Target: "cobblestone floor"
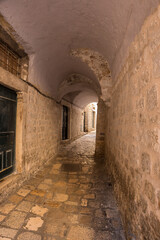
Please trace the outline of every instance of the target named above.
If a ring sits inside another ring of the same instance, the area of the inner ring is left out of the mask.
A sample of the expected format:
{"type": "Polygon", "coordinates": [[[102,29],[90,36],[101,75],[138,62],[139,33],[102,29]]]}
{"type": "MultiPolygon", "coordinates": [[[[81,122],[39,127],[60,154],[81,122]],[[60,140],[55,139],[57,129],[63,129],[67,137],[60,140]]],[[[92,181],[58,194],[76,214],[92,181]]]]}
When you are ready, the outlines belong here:
{"type": "Polygon", "coordinates": [[[9,197],[5,203],[0,206],[0,240],[8,240],[12,239],[23,240],[106,240],[125,240],[121,222],[115,199],[113,193],[112,185],[107,177],[103,172],[102,168],[94,163],[95,133],[91,133],[82,137],[68,145],[62,147],[59,155],[52,165],[46,166],[44,170],[38,173],[37,176],[27,182],[15,193],[9,197]]]}

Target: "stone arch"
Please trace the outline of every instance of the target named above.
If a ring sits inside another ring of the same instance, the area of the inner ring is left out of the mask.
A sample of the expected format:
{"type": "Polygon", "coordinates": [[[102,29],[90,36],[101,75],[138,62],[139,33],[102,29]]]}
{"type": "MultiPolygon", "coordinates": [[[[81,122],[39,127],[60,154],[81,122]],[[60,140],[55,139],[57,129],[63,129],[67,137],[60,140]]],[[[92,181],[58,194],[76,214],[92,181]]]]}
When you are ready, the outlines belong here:
{"type": "Polygon", "coordinates": [[[59,101],[66,95],[70,93],[76,92],[79,91],[86,91],[88,89],[92,90],[92,92],[95,92],[95,96],[96,94],[98,98],[101,94],[101,90],[100,85],[91,79],[83,75],[77,73],[73,73],[73,74],[68,75],[66,79],[59,85],[58,92],[58,101],[59,101]]]}
{"type": "Polygon", "coordinates": [[[112,85],[112,81],[111,74],[108,62],[106,60],[102,55],[97,52],[90,49],[81,48],[79,49],[75,49],[71,50],[71,55],[75,57],[79,57],[80,58],[82,62],[86,63],[94,73],[96,76],[100,84],[101,88],[101,96],[100,96],[102,99],[106,104],[106,105],[110,106],[111,98],[112,85]]]}
{"type": "Polygon", "coordinates": [[[83,109],[90,103],[93,102],[98,102],[98,97],[93,90],[89,89],[85,89],[85,90],[78,93],[75,97],[73,101],[73,105],[74,104],[79,107],[83,109]]]}

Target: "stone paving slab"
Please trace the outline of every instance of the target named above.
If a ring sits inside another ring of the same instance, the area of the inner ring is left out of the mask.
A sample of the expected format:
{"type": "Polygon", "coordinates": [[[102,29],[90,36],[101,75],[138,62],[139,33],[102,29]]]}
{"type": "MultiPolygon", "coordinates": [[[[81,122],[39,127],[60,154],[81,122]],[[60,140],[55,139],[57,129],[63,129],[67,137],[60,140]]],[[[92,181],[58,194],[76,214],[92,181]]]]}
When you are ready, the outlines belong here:
{"type": "Polygon", "coordinates": [[[18,190],[6,199],[5,203],[2,203],[0,207],[0,239],[7,240],[125,240],[122,224],[113,191],[113,187],[108,177],[104,171],[104,167],[97,165],[94,161],[95,139],[95,134],[91,133],[80,138],[70,144],[62,146],[59,156],[54,160],[53,164],[48,165],[33,178],[28,181],[18,190]]]}
{"type": "Polygon", "coordinates": [[[6,226],[14,229],[18,229],[21,228],[24,222],[25,218],[27,214],[23,212],[17,211],[12,211],[3,222],[2,225],[2,226],[6,226]]]}

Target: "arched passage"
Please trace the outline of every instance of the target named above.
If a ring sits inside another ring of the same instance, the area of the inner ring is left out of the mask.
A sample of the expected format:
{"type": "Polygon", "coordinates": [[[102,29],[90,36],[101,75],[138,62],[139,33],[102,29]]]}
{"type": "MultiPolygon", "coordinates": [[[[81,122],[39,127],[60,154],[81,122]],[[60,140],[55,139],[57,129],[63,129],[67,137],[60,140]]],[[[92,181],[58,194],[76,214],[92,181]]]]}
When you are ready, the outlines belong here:
{"type": "MultiPolygon", "coordinates": [[[[82,92],[88,90],[89,92],[89,89],[92,96],[93,96],[94,94],[95,98],[100,96],[101,94],[101,89],[98,83],[97,83],[91,79],[83,75],[74,73],[75,74],[71,74],[59,85],[58,92],[58,100],[60,101],[65,95],[69,95],[71,97],[71,101],[73,99],[72,94],[72,92],[75,98],[75,93],[82,92]]],[[[88,99],[90,96],[90,94],[88,94],[88,99]]]]}
{"type": "Polygon", "coordinates": [[[111,74],[110,70],[109,65],[106,59],[99,53],[90,49],[86,49],[80,48],[81,49],[76,49],[71,51],[71,54],[72,56],[80,58],[82,62],[86,63],[88,66],[93,72],[97,78],[101,87],[101,97],[105,103],[105,104],[109,106],[111,101],[111,97],[112,83],[111,74]]]}
{"type": "MultiPolygon", "coordinates": [[[[30,202],[36,197],[45,195],[44,199],[36,199],[35,203],[45,203],[46,207],[54,211],[47,220],[54,219],[55,215],[55,208],[63,206],[65,210],[81,209],[82,204],[87,205],[89,200],[89,207],[95,207],[93,214],[98,221],[94,223],[96,235],[93,239],[105,239],[110,238],[109,229],[111,221],[107,217],[113,214],[111,205],[105,205],[111,184],[107,182],[103,189],[107,193],[101,204],[93,203],[95,196],[83,194],[90,183],[90,170],[86,176],[86,168],[82,169],[84,175],[75,180],[69,173],[69,181],[68,188],[75,184],[78,188],[85,186],[82,190],[81,199],[86,200],[78,206],[67,198],[66,194],[53,196],[55,194],[52,183],[60,172],[61,159],[56,158],[61,142],[61,119],[63,106],[69,108],[72,115],[72,140],[79,136],[81,127],[80,119],[83,107],[90,101],[94,101],[98,98],[99,117],[97,146],[104,148],[104,140],[105,138],[106,165],[114,180],[114,188],[119,201],[128,239],[160,239],[160,144],[159,135],[160,123],[159,118],[160,106],[159,102],[160,88],[159,82],[160,78],[160,15],[159,0],[94,0],[90,1],[82,0],[0,0],[0,11],[4,17],[0,16],[0,94],[1,100],[5,105],[3,87],[8,87],[7,92],[13,92],[17,97],[17,106],[16,155],[15,174],[8,180],[0,181],[3,191],[0,195],[0,199],[22,182],[40,169],[51,160],[56,161],[52,169],[48,168],[47,171],[52,179],[43,179],[41,174],[33,181],[26,194],[26,189],[21,190],[8,200],[14,204],[7,204],[7,208],[0,207],[2,226],[0,233],[0,238],[15,238],[26,239],[50,237],[50,232],[58,229],[57,225],[53,228],[53,221],[48,229],[48,236],[36,236],[32,230],[28,233],[25,225],[28,220],[25,216],[24,210],[25,204],[15,206],[15,203],[28,194],[27,198],[30,202]],[[99,236],[97,229],[99,225],[104,226],[99,236]],[[66,203],[55,204],[56,200],[63,202],[65,198],[66,203]],[[103,215],[104,222],[99,221],[99,216],[103,215]],[[53,190],[52,194],[47,194],[48,189],[53,190]],[[6,214],[7,210],[11,210],[7,217],[6,214]],[[109,225],[106,232],[106,226],[109,222],[109,225]],[[104,205],[109,207],[104,210],[104,205]],[[98,206],[102,206],[101,212],[98,206]],[[18,228],[22,226],[18,234],[18,228]],[[23,210],[18,214],[19,209],[23,210]]],[[[12,156],[10,146],[6,144],[9,138],[8,133],[1,131],[0,142],[0,171],[12,167],[12,156]]],[[[76,239],[75,234],[79,228],[67,226],[69,219],[65,220],[65,224],[58,227],[69,236],[58,236],[53,233],[52,239],[59,238],[76,239]]],[[[124,239],[120,236],[121,226],[118,232],[116,229],[113,239],[124,239]]],[[[94,232],[87,229],[82,238],[93,236],[94,232]]],[[[79,219],[81,224],[90,222],[88,217],[79,219]]],[[[34,206],[30,213],[37,213],[39,219],[39,211],[34,206]]],[[[96,180],[91,187],[100,190],[96,180]]],[[[57,186],[63,188],[66,184],[60,182],[57,186]]],[[[72,219],[76,225],[78,220],[75,215],[72,219]]],[[[79,237],[84,229],[80,227],[79,237]]],[[[88,140],[84,147],[88,150],[88,140]]],[[[37,230],[37,234],[41,234],[41,230],[37,230]]],[[[5,109],[1,107],[0,114],[5,109]]],[[[32,220],[27,226],[31,227],[32,220]]],[[[82,156],[78,152],[77,157],[82,156]]],[[[60,178],[64,177],[63,172],[60,178]]]]}
{"type": "MultiPolygon", "coordinates": [[[[86,123],[88,126],[88,120],[91,126],[91,124],[93,116],[95,120],[94,114],[92,114],[92,109],[91,111],[87,110],[87,117],[86,119],[85,112],[85,107],[90,103],[94,102],[98,102],[98,100],[101,94],[101,89],[99,84],[93,80],[83,75],[74,73],[69,75],[64,79],[64,80],[59,86],[57,95],[58,101],[62,103],[64,106],[64,111],[67,111],[68,117],[67,123],[66,124],[65,116],[63,114],[63,118],[65,121],[62,128],[63,128],[62,132],[69,132],[65,134],[71,137],[70,138],[78,134],[75,134],[77,128],[77,124],[81,125],[81,131],[84,132],[85,126],[86,123]],[[65,130],[67,126],[68,130],[65,130]],[[80,110],[77,109],[79,108],[80,110]]],[[[93,127],[89,127],[90,130],[93,127]]],[[[95,130],[96,126],[94,126],[95,130]]]]}

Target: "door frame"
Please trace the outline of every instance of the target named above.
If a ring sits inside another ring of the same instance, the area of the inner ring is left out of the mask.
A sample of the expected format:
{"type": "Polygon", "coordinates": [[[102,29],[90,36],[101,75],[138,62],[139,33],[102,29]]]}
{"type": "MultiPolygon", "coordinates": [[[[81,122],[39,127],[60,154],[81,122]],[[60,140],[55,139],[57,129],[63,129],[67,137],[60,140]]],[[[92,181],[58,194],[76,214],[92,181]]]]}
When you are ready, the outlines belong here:
{"type": "Polygon", "coordinates": [[[20,79],[14,75],[6,71],[5,69],[1,68],[0,67],[0,72],[2,77],[0,80],[0,84],[5,87],[10,89],[16,92],[17,94],[17,106],[16,119],[15,138],[15,161],[14,170],[12,174],[5,177],[3,179],[12,175],[13,174],[18,174],[22,173],[23,169],[23,154],[25,143],[25,138],[24,140],[25,134],[25,130],[26,108],[27,100],[26,102],[26,97],[28,90],[28,85],[20,79]]]}
{"type": "MultiPolygon", "coordinates": [[[[10,139],[8,143],[5,143],[1,150],[2,164],[2,168],[0,174],[0,180],[10,175],[14,172],[15,166],[15,149],[16,133],[16,129],[17,101],[17,96],[16,91],[14,91],[9,88],[7,88],[0,84],[0,90],[2,87],[2,96],[0,96],[0,100],[4,101],[5,105],[5,106],[9,107],[10,111],[9,113],[7,109],[7,113],[3,116],[10,119],[10,120],[9,124],[14,123],[11,130],[10,127],[12,126],[7,126],[7,129],[2,128],[1,134],[2,140],[4,135],[4,139],[8,138],[8,135],[10,139]],[[8,166],[6,166],[8,160],[7,156],[9,152],[10,154],[10,165],[8,166]],[[13,119],[10,118],[12,117],[13,119]],[[4,163],[4,167],[3,165],[4,163]]],[[[2,125],[3,127],[3,122],[7,121],[5,120],[3,120],[2,125]]]]}
{"type": "Polygon", "coordinates": [[[62,142],[69,141],[71,138],[71,116],[70,118],[71,114],[71,104],[66,101],[62,99],[61,102],[61,140],[62,142]],[[64,140],[62,139],[62,135],[63,121],[63,106],[69,107],[68,108],[68,139],[64,140]]]}

